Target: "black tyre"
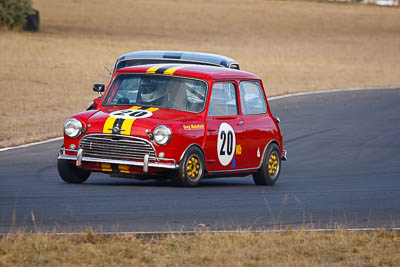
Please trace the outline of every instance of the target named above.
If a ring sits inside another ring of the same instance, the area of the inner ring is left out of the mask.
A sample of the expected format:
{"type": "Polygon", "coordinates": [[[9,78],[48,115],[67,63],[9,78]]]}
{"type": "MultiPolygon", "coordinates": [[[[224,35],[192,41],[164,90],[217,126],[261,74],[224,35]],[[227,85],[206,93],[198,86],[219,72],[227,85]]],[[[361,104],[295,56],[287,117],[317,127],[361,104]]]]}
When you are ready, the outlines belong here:
{"type": "Polygon", "coordinates": [[[178,171],[175,175],[173,179],[176,185],[187,187],[192,187],[198,185],[202,176],[204,172],[205,167],[204,158],[202,153],[200,149],[196,147],[192,147],[188,149],[180,163],[178,171]]]}
{"type": "Polygon", "coordinates": [[[90,175],[90,172],[75,166],[72,161],[67,160],[63,159],[59,159],[58,158],[57,163],[58,172],[63,181],[70,183],[78,184],[82,183],[86,181],[90,175]]]}
{"type": "Polygon", "coordinates": [[[270,186],[274,185],[278,178],[280,173],[281,167],[281,152],[279,146],[275,143],[271,143],[268,147],[263,159],[262,165],[255,175],[253,173],[253,179],[256,185],[265,185],[270,186]]]}

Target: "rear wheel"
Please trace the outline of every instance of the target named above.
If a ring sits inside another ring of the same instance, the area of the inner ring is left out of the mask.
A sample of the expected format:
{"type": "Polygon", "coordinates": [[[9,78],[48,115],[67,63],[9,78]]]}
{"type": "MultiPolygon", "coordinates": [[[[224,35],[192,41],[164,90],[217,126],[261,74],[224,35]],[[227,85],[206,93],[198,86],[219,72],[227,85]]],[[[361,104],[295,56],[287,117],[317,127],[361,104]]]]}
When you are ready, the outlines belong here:
{"type": "Polygon", "coordinates": [[[200,149],[196,147],[192,147],[188,149],[180,163],[180,165],[177,173],[175,174],[174,179],[175,184],[180,186],[191,187],[198,185],[202,176],[204,172],[204,165],[205,167],[203,155],[200,149]]]}
{"type": "Polygon", "coordinates": [[[72,161],[67,160],[63,159],[59,159],[58,158],[57,163],[58,172],[63,181],[70,183],[78,184],[82,183],[86,181],[90,175],[90,171],[87,171],[78,167],[74,165],[72,161]]]}
{"type": "Polygon", "coordinates": [[[253,179],[256,185],[265,185],[270,186],[274,185],[278,178],[280,173],[281,167],[281,152],[279,146],[275,143],[271,143],[268,147],[263,159],[263,162],[260,169],[258,170],[256,174],[253,174],[253,179]]]}

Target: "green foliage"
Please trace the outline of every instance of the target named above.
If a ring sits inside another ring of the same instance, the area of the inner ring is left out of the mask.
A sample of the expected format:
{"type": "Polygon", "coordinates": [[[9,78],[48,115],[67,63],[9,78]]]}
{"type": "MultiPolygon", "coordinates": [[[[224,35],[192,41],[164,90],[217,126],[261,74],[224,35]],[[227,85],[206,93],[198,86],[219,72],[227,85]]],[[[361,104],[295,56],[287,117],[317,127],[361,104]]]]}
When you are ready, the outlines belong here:
{"type": "Polygon", "coordinates": [[[26,23],[26,19],[28,15],[33,14],[32,4],[32,0],[0,0],[0,28],[12,29],[16,27],[22,27],[26,23]]]}

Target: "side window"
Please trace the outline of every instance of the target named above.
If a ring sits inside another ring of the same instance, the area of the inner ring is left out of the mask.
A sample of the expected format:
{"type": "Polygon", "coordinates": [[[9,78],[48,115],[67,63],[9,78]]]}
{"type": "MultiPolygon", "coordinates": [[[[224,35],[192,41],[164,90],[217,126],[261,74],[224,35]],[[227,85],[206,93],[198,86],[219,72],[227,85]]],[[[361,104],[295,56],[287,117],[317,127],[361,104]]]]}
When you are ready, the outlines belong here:
{"type": "Polygon", "coordinates": [[[240,91],[241,107],[243,115],[254,114],[261,114],[266,113],[267,110],[263,92],[261,87],[258,82],[247,82],[245,81],[240,83],[240,91]]]}
{"type": "Polygon", "coordinates": [[[208,113],[209,116],[219,116],[234,115],[238,115],[237,100],[235,85],[232,83],[215,83],[213,86],[211,95],[209,108],[208,113]]]}

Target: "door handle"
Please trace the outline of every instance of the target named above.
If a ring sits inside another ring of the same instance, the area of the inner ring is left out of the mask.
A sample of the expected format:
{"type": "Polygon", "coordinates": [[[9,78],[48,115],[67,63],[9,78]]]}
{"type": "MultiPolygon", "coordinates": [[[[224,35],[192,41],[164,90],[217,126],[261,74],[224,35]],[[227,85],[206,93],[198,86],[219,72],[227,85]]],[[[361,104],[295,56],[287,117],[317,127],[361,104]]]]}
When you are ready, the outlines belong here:
{"type": "Polygon", "coordinates": [[[241,121],[237,124],[239,125],[243,125],[244,123],[244,121],[241,121]]]}
{"type": "Polygon", "coordinates": [[[208,132],[216,132],[216,130],[214,129],[208,129],[208,132]]]}

